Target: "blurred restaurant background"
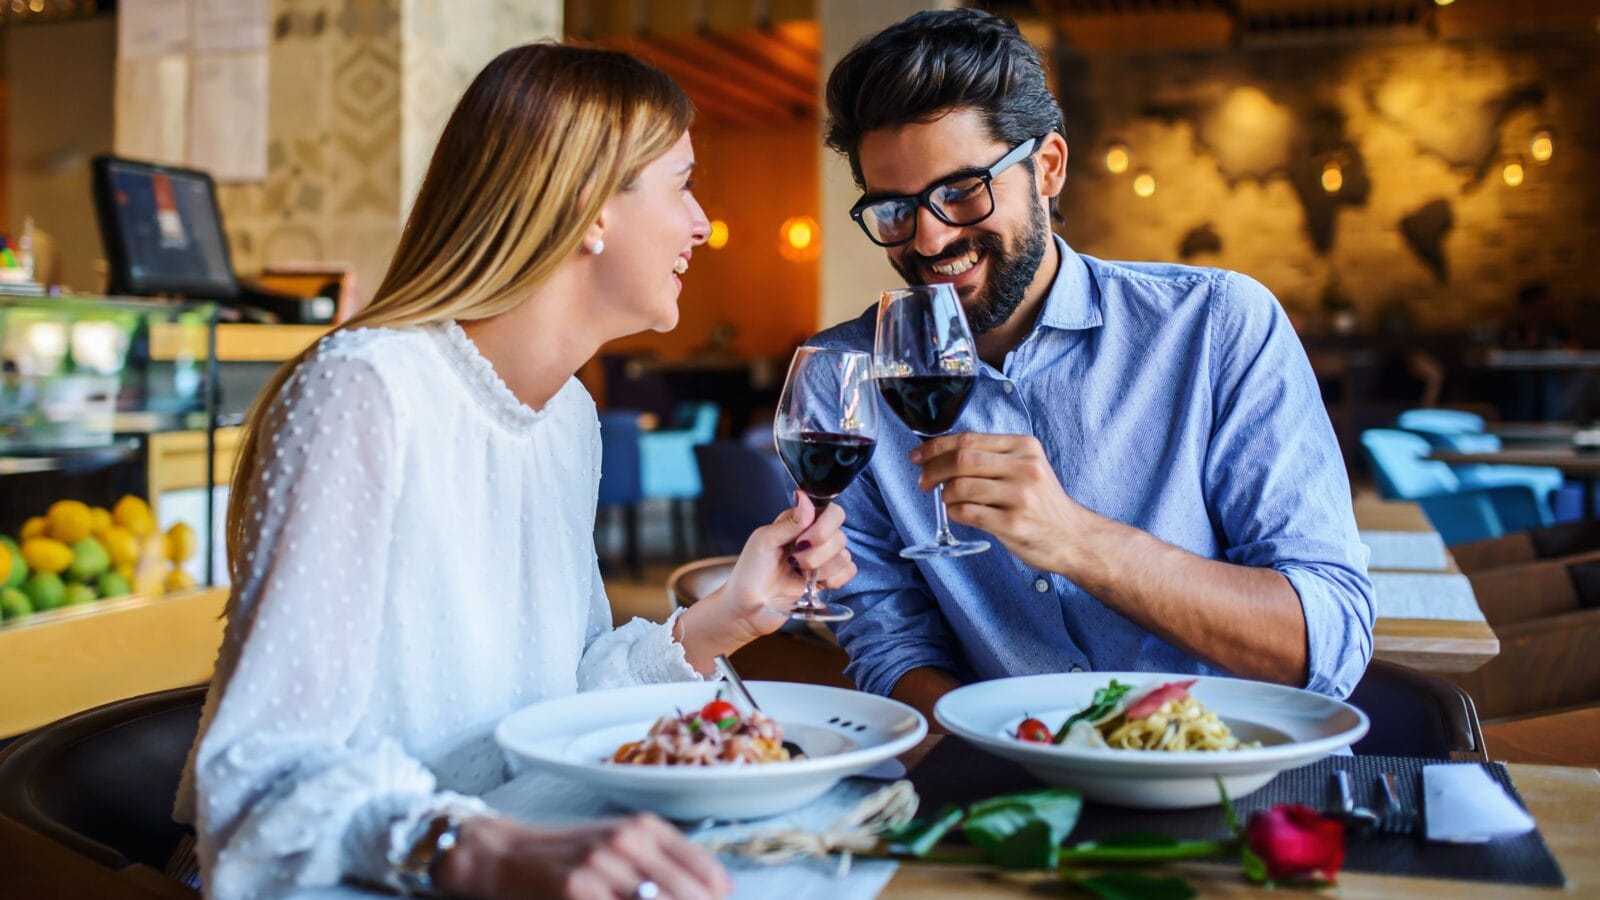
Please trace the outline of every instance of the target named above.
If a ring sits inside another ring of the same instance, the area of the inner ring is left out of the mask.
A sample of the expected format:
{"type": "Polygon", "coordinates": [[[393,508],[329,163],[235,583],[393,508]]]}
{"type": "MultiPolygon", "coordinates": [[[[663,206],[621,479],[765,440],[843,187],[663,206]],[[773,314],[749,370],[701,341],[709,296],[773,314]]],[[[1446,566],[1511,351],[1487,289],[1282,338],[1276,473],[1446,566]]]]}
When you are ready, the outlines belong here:
{"type": "MultiPolygon", "coordinates": [[[[931,3],[873,0],[0,0],[0,534],[5,535],[0,664],[26,691],[0,702],[0,741],[97,703],[208,679],[220,633],[226,568],[217,542],[237,425],[271,371],[357,307],[379,282],[443,122],[468,80],[502,48],[552,37],[625,50],[665,68],[696,100],[697,195],[714,227],[685,281],[678,329],[615,341],[581,373],[601,408],[606,451],[597,542],[616,615],[663,618],[717,575],[716,561],[786,505],[792,485],[771,448],[771,413],[793,349],[819,329],[858,315],[898,278],[847,218],[858,193],[845,164],[821,147],[820,87],[834,61],[863,37],[931,3]],[[199,219],[182,225],[226,238],[208,259],[216,290],[164,291],[113,245],[130,225],[115,218],[116,177],[165,179],[198,170],[199,219]]],[[[1244,271],[1273,290],[1301,336],[1346,458],[1379,595],[1378,658],[1418,669],[1470,698],[1464,745],[1595,765],[1593,740],[1520,742],[1518,722],[1583,729],[1600,721],[1600,281],[1600,0],[1020,0],[978,4],[1013,18],[1049,63],[1072,151],[1059,231],[1077,251],[1104,258],[1170,261],[1244,271]]],[[[839,650],[817,634],[783,635],[740,652],[746,675],[841,681],[839,650]]]]}

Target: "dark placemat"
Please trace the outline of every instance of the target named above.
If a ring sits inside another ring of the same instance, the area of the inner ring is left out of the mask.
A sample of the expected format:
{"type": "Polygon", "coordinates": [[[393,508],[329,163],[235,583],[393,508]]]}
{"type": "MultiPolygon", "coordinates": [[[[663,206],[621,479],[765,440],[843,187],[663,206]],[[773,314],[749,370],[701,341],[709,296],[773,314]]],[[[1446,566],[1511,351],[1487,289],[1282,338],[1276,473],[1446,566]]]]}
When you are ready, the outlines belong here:
{"type": "MultiPolygon", "coordinates": [[[[1559,887],[1566,881],[1537,828],[1528,834],[1477,845],[1434,844],[1418,838],[1385,835],[1350,838],[1343,868],[1357,872],[1559,887]]],[[[1421,767],[1439,760],[1389,756],[1335,756],[1282,773],[1262,788],[1234,802],[1241,818],[1280,803],[1297,803],[1321,809],[1335,805],[1330,774],[1336,767],[1350,771],[1357,802],[1381,809],[1375,781],[1382,771],[1393,772],[1402,796],[1411,798],[1421,808],[1421,767]]],[[[1043,784],[1017,764],[995,756],[953,736],[945,736],[909,775],[922,800],[922,813],[929,814],[948,804],[963,805],[995,795],[1038,788],[1043,784]]],[[[1186,839],[1214,838],[1227,833],[1220,805],[1193,810],[1143,811],[1101,804],[1089,801],[1071,838],[1074,842],[1100,839],[1124,832],[1153,832],[1186,839]]],[[[1484,769],[1520,805],[1525,805],[1502,764],[1484,764],[1484,769]]]]}

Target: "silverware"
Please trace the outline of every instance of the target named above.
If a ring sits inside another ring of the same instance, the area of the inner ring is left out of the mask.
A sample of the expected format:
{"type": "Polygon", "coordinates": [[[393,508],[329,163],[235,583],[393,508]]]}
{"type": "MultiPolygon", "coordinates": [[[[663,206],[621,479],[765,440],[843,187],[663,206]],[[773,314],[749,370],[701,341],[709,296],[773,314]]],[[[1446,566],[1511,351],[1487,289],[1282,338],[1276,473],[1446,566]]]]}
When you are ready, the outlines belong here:
{"type": "Polygon", "coordinates": [[[1338,792],[1339,802],[1339,816],[1346,825],[1360,832],[1367,832],[1379,824],[1379,816],[1366,806],[1357,806],[1353,798],[1348,771],[1341,769],[1335,769],[1332,774],[1338,792]]]}
{"type": "Polygon", "coordinates": [[[1377,780],[1384,798],[1385,810],[1379,817],[1378,826],[1380,831],[1390,834],[1412,835],[1416,833],[1418,822],[1418,815],[1415,809],[1403,803],[1396,788],[1394,774],[1384,771],[1377,780]]]}
{"type": "Polygon", "coordinates": [[[726,656],[720,654],[714,657],[714,663],[725,679],[733,688],[749,711],[760,711],[759,706],[726,656]]]}

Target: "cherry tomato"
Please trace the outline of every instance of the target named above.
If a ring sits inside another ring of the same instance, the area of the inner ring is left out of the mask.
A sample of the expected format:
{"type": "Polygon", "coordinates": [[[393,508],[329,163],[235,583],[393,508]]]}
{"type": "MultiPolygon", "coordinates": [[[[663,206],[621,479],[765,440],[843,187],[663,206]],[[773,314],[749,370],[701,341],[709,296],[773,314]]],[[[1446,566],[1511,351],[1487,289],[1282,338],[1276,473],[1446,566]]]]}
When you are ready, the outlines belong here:
{"type": "Polygon", "coordinates": [[[699,714],[702,721],[722,727],[729,719],[736,723],[740,719],[737,709],[730,703],[719,699],[710,702],[703,707],[699,714]]]}
{"type": "Polygon", "coordinates": [[[1053,734],[1045,723],[1036,718],[1028,718],[1018,725],[1016,736],[1019,740],[1027,742],[1046,743],[1053,743],[1053,734]]]}

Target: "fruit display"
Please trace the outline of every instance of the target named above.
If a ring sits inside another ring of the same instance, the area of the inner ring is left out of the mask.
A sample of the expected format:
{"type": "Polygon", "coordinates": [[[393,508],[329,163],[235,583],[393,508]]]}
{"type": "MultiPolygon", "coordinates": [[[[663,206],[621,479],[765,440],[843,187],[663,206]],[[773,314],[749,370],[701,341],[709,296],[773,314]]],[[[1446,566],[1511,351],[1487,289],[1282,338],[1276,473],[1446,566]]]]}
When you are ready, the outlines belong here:
{"type": "Polygon", "coordinates": [[[192,527],[180,521],[163,533],[145,500],[130,495],[122,497],[108,510],[70,499],[54,502],[44,514],[27,519],[16,538],[0,535],[0,618],[8,621],[38,612],[134,594],[153,596],[193,589],[195,581],[181,565],[197,553],[197,535],[192,527]]]}

